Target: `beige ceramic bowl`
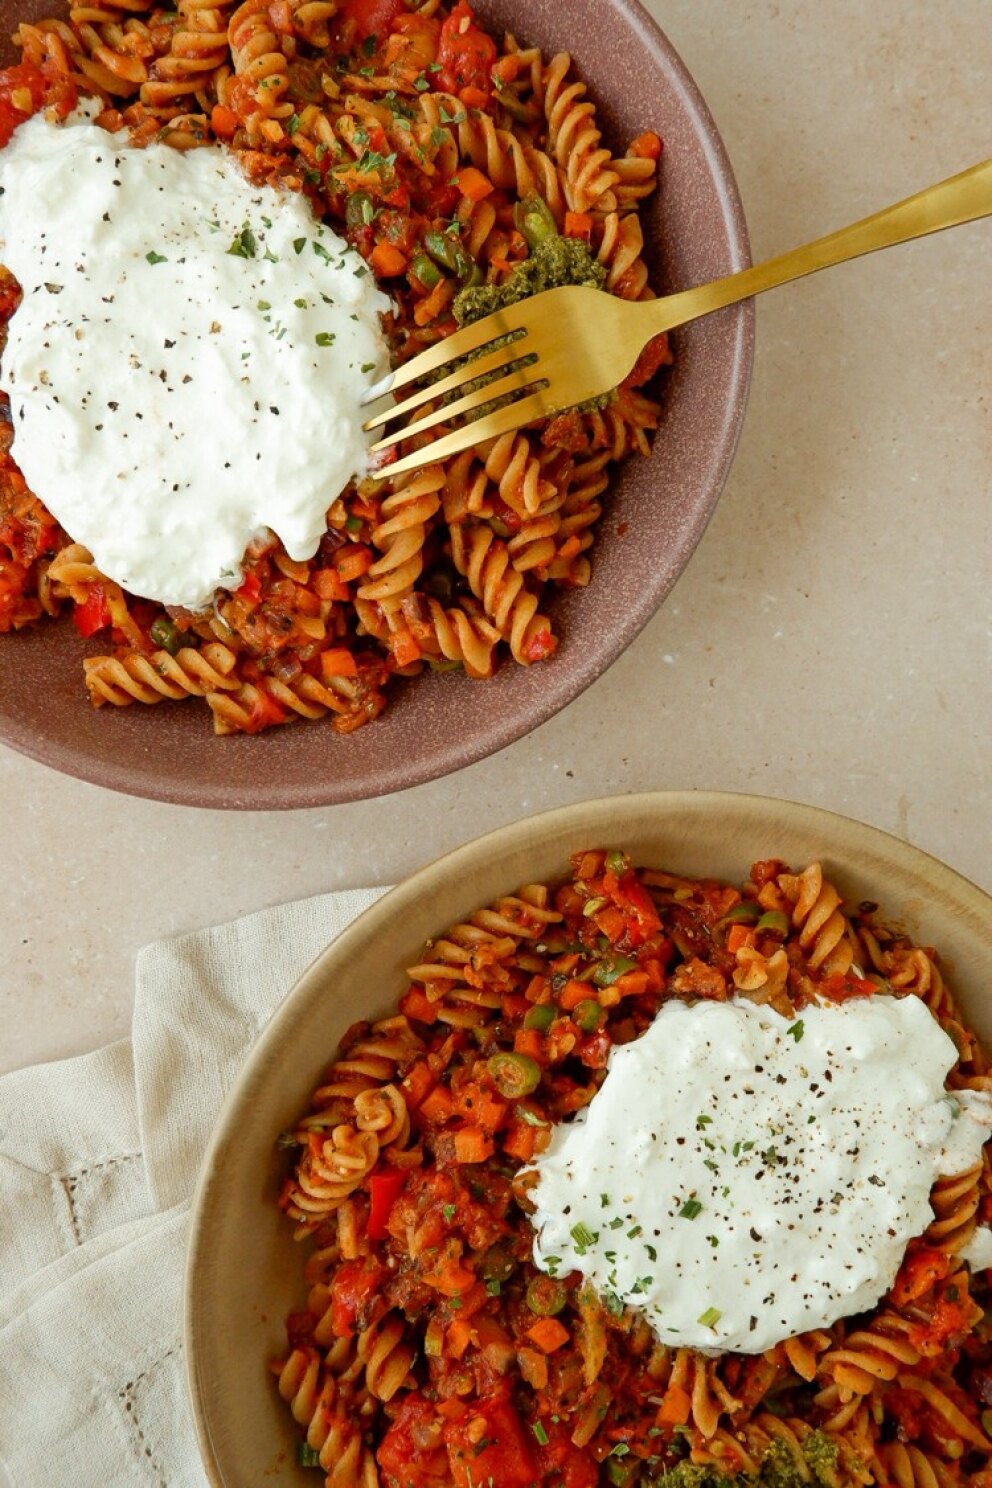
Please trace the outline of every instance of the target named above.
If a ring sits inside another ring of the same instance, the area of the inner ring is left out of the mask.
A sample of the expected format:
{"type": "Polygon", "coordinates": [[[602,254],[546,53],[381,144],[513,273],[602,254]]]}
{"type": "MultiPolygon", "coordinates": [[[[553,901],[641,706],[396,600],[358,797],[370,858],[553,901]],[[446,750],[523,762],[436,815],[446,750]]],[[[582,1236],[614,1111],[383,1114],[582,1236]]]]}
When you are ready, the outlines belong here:
{"type": "Polygon", "coordinates": [[[597,845],[623,846],[640,862],[739,882],[754,859],[779,855],[795,866],[817,859],[850,902],[872,899],[915,938],[940,948],[951,982],[979,1033],[992,1044],[992,898],[936,860],[885,833],[818,809],[754,796],[688,792],[639,795],[589,802],[509,826],[470,843],[414,875],[366,912],[318,959],[286,999],[262,1035],[225,1110],[208,1154],[195,1209],[187,1275],[185,1334],[189,1387],[208,1480],[219,1488],[312,1484],[313,1476],[297,1466],[295,1429],[265,1366],[284,1346],[283,1317],[301,1303],[303,1257],[274,1201],[284,1166],[274,1140],[302,1109],[344,1030],[355,1020],[388,1014],[404,987],[403,967],[415,962],[425,939],[524,882],[565,877],[569,853],[597,845]]]}

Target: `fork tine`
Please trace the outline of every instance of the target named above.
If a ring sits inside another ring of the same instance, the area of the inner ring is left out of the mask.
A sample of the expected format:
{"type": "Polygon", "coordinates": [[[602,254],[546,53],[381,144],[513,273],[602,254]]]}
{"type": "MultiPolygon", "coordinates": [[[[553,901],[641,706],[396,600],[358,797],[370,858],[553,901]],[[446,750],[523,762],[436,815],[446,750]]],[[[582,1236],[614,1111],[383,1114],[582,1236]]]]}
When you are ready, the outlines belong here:
{"type": "Polygon", "coordinates": [[[549,408],[542,391],[516,400],[508,406],[473,423],[468,424],[426,445],[421,449],[376,473],[375,479],[385,480],[446,459],[476,445],[512,431],[547,415],[549,408]]]}
{"type": "Polygon", "coordinates": [[[445,338],[396,369],[388,379],[384,379],[366,392],[363,402],[372,402],[385,391],[394,391],[437,370],[453,360],[463,357],[505,335],[516,334],[521,342],[526,338],[527,330],[520,316],[520,304],[496,312],[445,338]]]}
{"type": "Polygon", "coordinates": [[[542,379],[538,363],[516,370],[450,404],[435,410],[412,424],[390,432],[384,439],[372,446],[371,453],[377,453],[401,441],[472,412],[508,393],[527,390],[542,379]]]}
{"type": "Polygon", "coordinates": [[[371,431],[396,419],[404,419],[425,403],[448,392],[464,386],[474,380],[491,372],[503,370],[521,359],[515,344],[501,348],[456,371],[442,381],[431,384],[417,392],[403,402],[390,407],[367,421],[362,427],[367,431],[371,431]]]}

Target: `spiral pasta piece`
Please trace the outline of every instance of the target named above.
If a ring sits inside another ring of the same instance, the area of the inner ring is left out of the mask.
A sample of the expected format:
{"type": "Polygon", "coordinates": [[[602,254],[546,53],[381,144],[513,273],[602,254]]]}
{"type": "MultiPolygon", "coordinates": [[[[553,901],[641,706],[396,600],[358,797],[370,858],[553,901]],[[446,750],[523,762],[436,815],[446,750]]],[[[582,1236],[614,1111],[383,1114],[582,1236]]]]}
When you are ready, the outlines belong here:
{"type": "Polygon", "coordinates": [[[381,1087],[360,1092],[354,1097],[355,1123],[358,1131],[375,1133],[381,1150],[394,1145],[403,1146],[410,1133],[409,1112],[404,1098],[394,1085],[389,1084],[381,1087]]]}
{"type": "Polygon", "coordinates": [[[914,1326],[909,1319],[882,1313],[869,1328],[856,1330],[845,1337],[840,1345],[827,1351],[820,1360],[819,1375],[837,1384],[841,1401],[869,1394],[879,1381],[890,1382],[898,1376],[901,1368],[917,1364],[920,1359],[919,1350],[911,1340],[914,1326]]]}
{"type": "Polygon", "coordinates": [[[554,485],[545,478],[541,458],[535,452],[526,433],[506,434],[480,447],[479,453],[484,456],[484,466],[487,476],[496,484],[501,500],[522,518],[536,516],[556,494],[554,485]]]}
{"type": "Polygon", "coordinates": [[[355,1037],[348,1040],[314,1095],[314,1103],[319,1109],[335,1100],[353,1100],[365,1091],[373,1091],[386,1084],[393,1082],[396,1076],[423,1049],[423,1044],[403,1015],[379,1021],[367,1028],[360,1026],[355,1037]]]}
{"type": "Polygon", "coordinates": [[[883,1474],[877,1480],[886,1488],[961,1488],[962,1480],[958,1473],[914,1444],[896,1442],[878,1447],[878,1464],[883,1474]]]}
{"type": "Polygon", "coordinates": [[[293,104],[284,98],[290,86],[287,59],[270,19],[267,0],[245,0],[231,16],[228,28],[228,39],[235,75],[249,87],[258,112],[273,120],[288,118],[293,112],[293,104]]]}
{"type": "Polygon", "coordinates": [[[379,1154],[379,1143],[375,1133],[358,1131],[343,1123],[328,1133],[310,1130],[305,1151],[297,1166],[295,1176],[287,1180],[279,1204],[290,1217],[300,1222],[304,1233],[336,1209],[359,1185],[375,1165],[379,1154]]]}
{"type": "Polygon", "coordinates": [[[624,299],[637,300],[651,297],[648,282],[648,270],[643,258],[644,246],[643,230],[637,216],[632,214],[622,216],[614,211],[607,214],[603,222],[597,253],[598,260],[607,270],[606,289],[624,299]]]}
{"type": "Polygon", "coordinates": [[[178,0],[177,8],[179,20],[172,34],[169,52],[152,63],[139,91],[141,102],[157,113],[167,113],[189,101],[197,103],[196,95],[202,93],[208,83],[219,88],[229,67],[228,29],[228,8],[214,0],[178,0]]]}
{"type": "Polygon", "coordinates": [[[953,1254],[960,1252],[970,1241],[975,1231],[983,1183],[984,1164],[980,1162],[963,1173],[950,1177],[940,1177],[931,1194],[931,1203],[935,1217],[926,1234],[927,1244],[953,1254]]]}
{"type": "Polygon", "coordinates": [[[841,897],[833,886],[825,880],[821,865],[813,863],[798,876],[781,875],[777,883],[792,906],[792,924],[800,928],[799,945],[807,953],[810,969],[828,972],[847,972],[854,962],[853,934],[842,909],[841,897]]]}
{"type": "Polygon", "coordinates": [[[603,146],[601,133],[595,121],[595,107],[588,98],[585,84],[576,80],[569,81],[572,60],[566,52],[552,59],[545,71],[544,84],[544,105],[551,151],[565,178],[565,194],[568,207],[573,211],[611,210],[616,204],[615,188],[620,178],[613,167],[611,152],[603,146]]]}
{"type": "Polygon", "coordinates": [[[526,587],[524,575],[514,567],[506,544],[487,527],[462,525],[453,534],[452,553],[456,568],[466,576],[473,593],[481,602],[486,614],[502,637],[508,641],[514,659],[527,666],[532,660],[531,647],[539,636],[550,633],[549,621],[538,612],[539,598],[526,587]]]}
{"type": "Polygon", "coordinates": [[[440,465],[433,465],[402,478],[381,504],[382,520],[373,530],[373,543],[384,553],[369,569],[367,579],[358,592],[361,599],[394,608],[412,591],[423,567],[423,549],[427,527],[441,506],[440,493],[445,483],[445,471],[440,465]]]}
{"type": "Polygon", "coordinates": [[[113,656],[98,656],[83,660],[85,680],[94,708],[110,704],[120,708],[137,702],[148,705],[191,697],[204,697],[213,692],[237,688],[239,684],[233,673],[237,657],[227,648],[217,642],[200,648],[182,647],[173,655],[161,649],[148,655],[135,651],[113,656]]]}
{"type": "Polygon", "coordinates": [[[382,1401],[390,1401],[407,1382],[415,1352],[405,1338],[405,1326],[402,1317],[395,1312],[388,1314],[362,1331],[358,1339],[357,1350],[359,1358],[365,1366],[365,1383],[371,1395],[382,1401]]]}

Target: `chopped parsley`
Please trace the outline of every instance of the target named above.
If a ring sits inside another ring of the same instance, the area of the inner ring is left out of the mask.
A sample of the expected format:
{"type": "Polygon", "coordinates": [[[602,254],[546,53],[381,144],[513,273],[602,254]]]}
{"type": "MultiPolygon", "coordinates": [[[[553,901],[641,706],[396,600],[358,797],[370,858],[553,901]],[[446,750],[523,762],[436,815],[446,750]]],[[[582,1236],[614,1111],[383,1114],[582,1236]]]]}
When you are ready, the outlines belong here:
{"type": "Polygon", "coordinates": [[[800,1042],[804,1035],[804,1021],[800,1018],[793,1022],[787,1031],[788,1036],[792,1037],[796,1043],[800,1042]]]}
{"type": "Polygon", "coordinates": [[[679,1211],[679,1216],[686,1219],[693,1220],[702,1212],[703,1204],[699,1201],[695,1199],[688,1199],[679,1211]]]}
{"type": "Polygon", "coordinates": [[[320,332],[315,335],[315,342],[318,347],[328,347],[334,344],[336,337],[335,333],[325,332],[320,332]]]}
{"type": "Polygon", "coordinates": [[[146,259],[149,264],[154,265],[168,261],[167,260],[166,256],[158,254],[153,249],[146,254],[146,259]]]}
{"type": "Polygon", "coordinates": [[[240,233],[236,235],[227,251],[228,255],[240,257],[246,259],[255,258],[257,250],[257,242],[253,231],[246,222],[240,233]]]}

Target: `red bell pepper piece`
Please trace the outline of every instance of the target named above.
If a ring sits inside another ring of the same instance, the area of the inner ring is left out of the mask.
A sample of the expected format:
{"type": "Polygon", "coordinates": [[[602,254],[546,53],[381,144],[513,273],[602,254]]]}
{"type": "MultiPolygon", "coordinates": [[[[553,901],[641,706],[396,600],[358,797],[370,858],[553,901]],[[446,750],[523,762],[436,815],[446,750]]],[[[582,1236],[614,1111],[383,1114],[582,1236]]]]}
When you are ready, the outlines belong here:
{"type": "Polygon", "coordinates": [[[112,623],[109,607],[103,586],[95,583],[89,591],[86,600],[81,604],[77,604],[73,613],[73,619],[77,629],[84,638],[90,637],[112,623]]]}
{"type": "Polygon", "coordinates": [[[388,1236],[388,1218],[396,1201],[406,1182],[407,1172],[397,1169],[388,1168],[372,1175],[369,1180],[371,1207],[367,1230],[368,1239],[381,1240],[388,1236]]]}

